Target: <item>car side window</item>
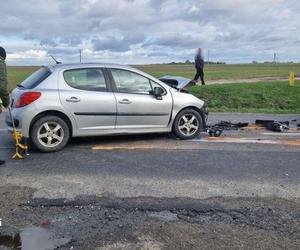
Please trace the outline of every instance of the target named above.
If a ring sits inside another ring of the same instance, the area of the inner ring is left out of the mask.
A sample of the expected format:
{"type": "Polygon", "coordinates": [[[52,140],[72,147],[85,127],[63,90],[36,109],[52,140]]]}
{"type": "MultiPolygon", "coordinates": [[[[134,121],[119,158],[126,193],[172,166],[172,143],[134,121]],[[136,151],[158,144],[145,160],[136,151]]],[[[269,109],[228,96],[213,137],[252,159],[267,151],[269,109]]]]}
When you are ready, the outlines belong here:
{"type": "Polygon", "coordinates": [[[94,68],[87,68],[85,69],[76,69],[68,70],[63,73],[64,78],[67,84],[73,88],[78,89],[90,91],[99,91],[103,92],[107,91],[107,87],[105,79],[103,70],[102,69],[94,68]]]}
{"type": "Polygon", "coordinates": [[[148,94],[152,93],[152,87],[149,79],[136,73],[127,70],[119,69],[111,69],[111,72],[115,82],[116,86],[118,92],[126,93],[139,94],[148,94]]]}

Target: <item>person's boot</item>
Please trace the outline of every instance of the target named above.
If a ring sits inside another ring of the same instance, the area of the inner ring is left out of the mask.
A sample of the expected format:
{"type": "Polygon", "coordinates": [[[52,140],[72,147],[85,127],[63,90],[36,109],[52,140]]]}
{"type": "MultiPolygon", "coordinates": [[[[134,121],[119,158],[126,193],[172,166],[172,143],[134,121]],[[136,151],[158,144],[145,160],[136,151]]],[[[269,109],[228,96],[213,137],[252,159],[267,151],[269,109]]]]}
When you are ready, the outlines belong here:
{"type": "Polygon", "coordinates": [[[204,77],[201,77],[201,84],[204,85],[205,85],[204,77]]]}
{"type": "Polygon", "coordinates": [[[0,160],[0,165],[4,165],[5,163],[5,161],[4,160],[0,160]]]}

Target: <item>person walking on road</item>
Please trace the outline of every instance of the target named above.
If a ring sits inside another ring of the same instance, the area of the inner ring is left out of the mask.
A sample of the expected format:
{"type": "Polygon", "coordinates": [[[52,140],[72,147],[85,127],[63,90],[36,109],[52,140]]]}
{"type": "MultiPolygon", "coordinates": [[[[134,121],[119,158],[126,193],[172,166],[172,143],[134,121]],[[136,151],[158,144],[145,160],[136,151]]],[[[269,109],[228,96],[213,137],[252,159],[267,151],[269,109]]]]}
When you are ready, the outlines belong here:
{"type": "Polygon", "coordinates": [[[205,85],[204,76],[204,61],[202,53],[202,49],[200,48],[198,48],[195,56],[195,62],[196,74],[193,80],[197,82],[200,76],[202,86],[203,85],[205,85]]]}
{"type": "MultiPolygon", "coordinates": [[[[4,48],[0,46],[0,114],[2,111],[2,105],[7,108],[9,105],[10,100],[9,95],[9,93],[7,87],[7,72],[5,60],[6,58],[6,52],[4,48]]],[[[5,163],[5,161],[1,160],[0,161],[0,165],[6,164],[5,163]]]]}

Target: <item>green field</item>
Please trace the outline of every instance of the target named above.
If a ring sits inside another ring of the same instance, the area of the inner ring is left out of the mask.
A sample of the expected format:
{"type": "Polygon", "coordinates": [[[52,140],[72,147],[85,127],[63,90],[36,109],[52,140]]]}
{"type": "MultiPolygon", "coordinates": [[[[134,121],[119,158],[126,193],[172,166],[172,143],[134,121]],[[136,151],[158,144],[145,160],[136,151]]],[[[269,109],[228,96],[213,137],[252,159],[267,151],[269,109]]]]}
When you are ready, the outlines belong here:
{"type": "MultiPolygon", "coordinates": [[[[249,64],[227,65],[206,65],[205,70],[205,75],[207,80],[224,79],[248,78],[259,77],[288,77],[290,71],[292,71],[299,75],[300,75],[300,64],[273,64],[249,64]]],[[[142,65],[137,67],[146,72],[156,77],[167,75],[172,75],[181,76],[189,78],[193,78],[195,74],[195,70],[193,65],[189,64],[166,64],[162,65],[142,65]]]]}
{"type": "Polygon", "coordinates": [[[32,66],[8,66],[7,70],[8,76],[9,91],[16,87],[16,85],[20,83],[33,72],[39,68],[40,67],[32,66]]]}
{"type": "MultiPolygon", "coordinates": [[[[298,75],[300,75],[300,64],[240,64],[238,65],[206,65],[205,70],[205,75],[207,80],[222,79],[252,78],[255,77],[288,77],[289,72],[294,71],[298,75]]],[[[194,66],[190,64],[155,64],[151,65],[136,65],[136,67],[156,77],[167,75],[172,75],[181,76],[189,78],[193,78],[195,73],[194,66]]],[[[9,88],[11,89],[15,87],[19,83],[27,76],[39,67],[23,67],[9,66],[8,68],[9,88]]]]}
{"type": "MultiPolygon", "coordinates": [[[[294,87],[288,87],[286,82],[275,81],[273,82],[242,83],[201,86],[195,86],[190,89],[191,93],[203,99],[207,102],[208,106],[211,111],[225,111],[248,112],[283,113],[300,113],[300,82],[294,87]]],[[[223,79],[231,79],[265,77],[288,77],[290,71],[294,71],[299,77],[300,73],[300,64],[242,64],[238,65],[206,65],[205,71],[206,79],[212,80],[223,79]]],[[[154,76],[159,77],[165,75],[173,75],[191,78],[194,76],[194,69],[193,65],[181,64],[164,64],[160,65],[137,65],[136,67],[154,76]]],[[[8,72],[9,90],[13,89],[17,84],[21,82],[30,74],[39,67],[25,67],[8,66],[8,72]]]]}
{"type": "Polygon", "coordinates": [[[203,86],[195,86],[190,88],[189,92],[206,101],[209,111],[222,112],[244,112],[267,113],[300,113],[300,81],[294,86],[290,87],[286,82],[278,81],[273,81],[271,82],[243,83],[225,84],[219,84],[203,86]]]}

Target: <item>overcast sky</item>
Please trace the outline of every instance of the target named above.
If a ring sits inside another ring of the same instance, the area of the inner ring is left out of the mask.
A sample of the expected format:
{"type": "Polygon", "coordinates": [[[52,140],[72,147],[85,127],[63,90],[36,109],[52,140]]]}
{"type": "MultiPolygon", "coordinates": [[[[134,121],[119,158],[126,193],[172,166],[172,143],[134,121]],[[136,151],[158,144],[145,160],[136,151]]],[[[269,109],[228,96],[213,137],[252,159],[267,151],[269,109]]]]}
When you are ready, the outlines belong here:
{"type": "Polygon", "coordinates": [[[53,55],[64,62],[75,62],[79,60],[78,52],[81,48],[83,52],[83,61],[127,63],[134,64],[193,60],[196,47],[204,48],[206,57],[209,48],[211,60],[231,63],[272,60],[274,51],[278,56],[278,60],[287,61],[300,61],[300,0],[294,0],[47,0],[11,0],[7,1],[1,0],[0,5],[0,45],[6,48],[8,52],[8,64],[46,64],[50,62],[47,53],[53,55]]]}

